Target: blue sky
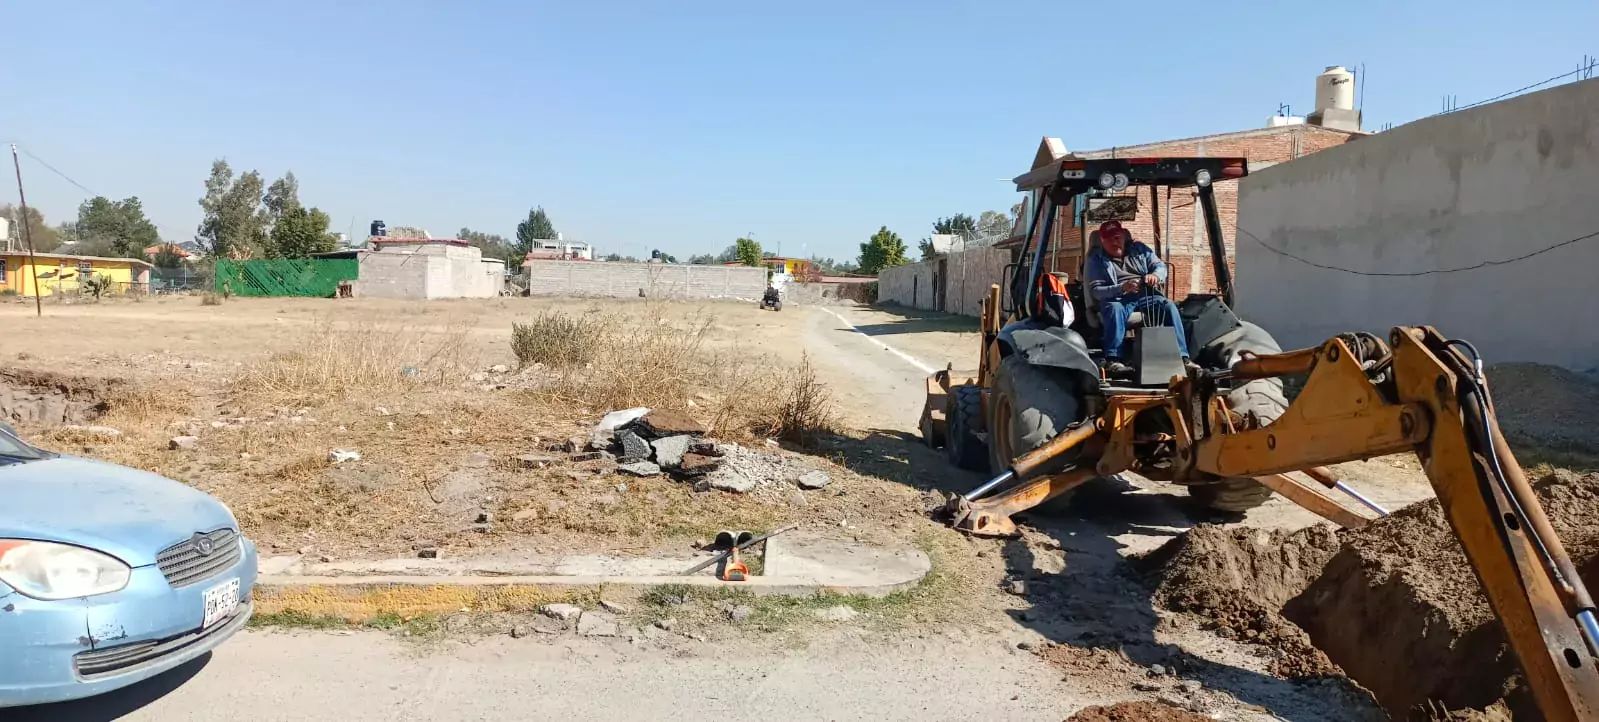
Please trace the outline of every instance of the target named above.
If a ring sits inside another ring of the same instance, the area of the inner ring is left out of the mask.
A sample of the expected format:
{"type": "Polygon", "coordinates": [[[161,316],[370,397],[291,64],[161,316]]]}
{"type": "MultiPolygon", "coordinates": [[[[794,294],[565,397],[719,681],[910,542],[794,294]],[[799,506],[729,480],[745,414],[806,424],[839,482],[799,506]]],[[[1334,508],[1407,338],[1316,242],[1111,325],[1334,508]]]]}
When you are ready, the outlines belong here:
{"type": "MultiPolygon", "coordinates": [[[[579,3],[364,0],[268,2],[11,2],[7,5],[0,140],[17,142],[84,186],[114,198],[137,194],[169,240],[191,238],[210,161],[218,157],[271,178],[293,170],[304,202],[328,210],[341,233],[379,219],[448,235],[463,226],[510,236],[530,205],[543,205],[566,236],[640,256],[654,246],[679,255],[717,251],[749,231],[768,249],[853,259],[859,243],[885,223],[913,245],[937,216],[1009,207],[1016,194],[1000,179],[1023,173],[1041,135],[1061,136],[1069,148],[1096,148],[1259,127],[1283,103],[1309,111],[1314,78],[1327,64],[1367,65],[1365,116],[1368,128],[1436,113],[1446,93],[1467,104],[1576,68],[1585,53],[1599,55],[1599,3],[1583,0],[1522,4],[1498,2],[1182,3],[806,2],[579,3]]],[[[53,222],[73,216],[84,192],[23,156],[29,199],[53,222]]]]}

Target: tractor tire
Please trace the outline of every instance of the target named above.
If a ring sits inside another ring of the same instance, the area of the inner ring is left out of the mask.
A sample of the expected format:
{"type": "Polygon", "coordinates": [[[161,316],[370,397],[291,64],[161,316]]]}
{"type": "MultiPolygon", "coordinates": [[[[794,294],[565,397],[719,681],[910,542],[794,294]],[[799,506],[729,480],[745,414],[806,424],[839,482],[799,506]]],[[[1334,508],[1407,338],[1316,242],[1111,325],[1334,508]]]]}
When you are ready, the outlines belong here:
{"type": "MultiPolygon", "coordinates": [[[[1018,353],[1004,358],[994,373],[994,387],[990,398],[988,427],[991,472],[997,474],[1009,468],[1013,459],[1046,443],[1079,419],[1080,401],[1057,373],[1029,364],[1018,353]]],[[[1062,508],[1076,491],[1071,490],[1045,504],[1044,508],[1062,508]]],[[[1042,467],[1040,474],[1056,473],[1066,466],[1068,460],[1062,459],[1042,467]]]]}
{"type": "MultiPolygon", "coordinates": [[[[1218,511],[1241,513],[1266,503],[1273,495],[1273,491],[1251,478],[1239,477],[1212,483],[1186,486],[1188,494],[1202,505],[1218,511]]],[[[1285,396],[1281,377],[1251,381],[1231,391],[1227,396],[1229,409],[1246,416],[1252,414],[1264,425],[1279,418],[1290,404],[1285,396]]],[[[1224,338],[1206,350],[1219,356],[1227,366],[1236,361],[1240,351],[1247,351],[1262,354],[1280,353],[1280,348],[1268,333],[1253,324],[1246,323],[1232,338],[1224,338]]]]}
{"type": "Polygon", "coordinates": [[[773,303],[773,311],[781,311],[782,307],[782,301],[778,301],[773,303]]]}
{"type": "Polygon", "coordinates": [[[975,471],[985,471],[988,465],[988,447],[978,435],[982,424],[982,409],[981,388],[974,385],[960,385],[951,388],[948,402],[945,453],[950,463],[958,468],[975,471]]]}

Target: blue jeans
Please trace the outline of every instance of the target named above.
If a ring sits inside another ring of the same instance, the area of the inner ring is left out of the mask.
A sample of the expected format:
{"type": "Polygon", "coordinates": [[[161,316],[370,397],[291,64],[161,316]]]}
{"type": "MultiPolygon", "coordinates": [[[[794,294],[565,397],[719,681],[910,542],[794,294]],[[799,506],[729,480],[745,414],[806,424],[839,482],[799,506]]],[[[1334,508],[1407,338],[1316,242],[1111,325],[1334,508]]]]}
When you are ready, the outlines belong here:
{"type": "Polygon", "coordinates": [[[1164,296],[1152,295],[1144,296],[1128,295],[1115,300],[1101,302],[1100,309],[1103,332],[1103,348],[1106,359],[1119,359],[1126,332],[1128,319],[1134,311],[1144,312],[1146,326],[1170,325],[1175,329],[1179,350],[1184,358],[1189,358],[1182,322],[1176,304],[1164,296]]]}

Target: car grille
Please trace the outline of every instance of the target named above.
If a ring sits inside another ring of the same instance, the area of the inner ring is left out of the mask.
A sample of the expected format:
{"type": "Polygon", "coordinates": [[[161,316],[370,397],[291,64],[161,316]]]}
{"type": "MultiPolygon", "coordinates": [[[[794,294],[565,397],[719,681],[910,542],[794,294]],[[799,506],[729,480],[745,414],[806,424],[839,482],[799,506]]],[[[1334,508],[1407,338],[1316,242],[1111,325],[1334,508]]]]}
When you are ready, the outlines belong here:
{"type": "Polygon", "coordinates": [[[252,606],[248,601],[243,601],[231,617],[203,630],[198,630],[166,639],[129,644],[75,654],[73,659],[75,668],[80,678],[89,679],[121,673],[131,668],[175,654],[214,635],[238,628],[249,617],[252,606]]]}
{"type": "Polygon", "coordinates": [[[157,556],[157,565],[171,586],[177,588],[204,581],[233,566],[242,555],[238,535],[235,531],[225,528],[205,533],[198,533],[189,539],[161,551],[157,556]],[[208,545],[209,553],[202,552],[208,545]]]}

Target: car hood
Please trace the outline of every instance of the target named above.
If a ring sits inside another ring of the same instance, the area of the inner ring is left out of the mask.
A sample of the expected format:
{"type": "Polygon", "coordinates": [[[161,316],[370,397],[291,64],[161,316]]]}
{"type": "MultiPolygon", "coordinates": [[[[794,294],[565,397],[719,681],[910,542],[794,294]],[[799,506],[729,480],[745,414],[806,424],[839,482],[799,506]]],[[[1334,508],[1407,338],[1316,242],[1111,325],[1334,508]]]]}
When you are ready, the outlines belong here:
{"type": "Polygon", "coordinates": [[[159,551],[192,536],[196,532],[237,526],[226,506],[210,496],[179,482],[139,470],[81,458],[63,456],[44,460],[0,466],[0,538],[17,538],[68,543],[100,550],[136,567],[153,564],[159,551]]]}

